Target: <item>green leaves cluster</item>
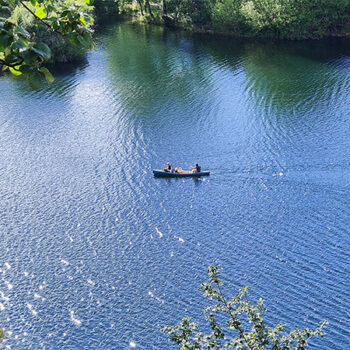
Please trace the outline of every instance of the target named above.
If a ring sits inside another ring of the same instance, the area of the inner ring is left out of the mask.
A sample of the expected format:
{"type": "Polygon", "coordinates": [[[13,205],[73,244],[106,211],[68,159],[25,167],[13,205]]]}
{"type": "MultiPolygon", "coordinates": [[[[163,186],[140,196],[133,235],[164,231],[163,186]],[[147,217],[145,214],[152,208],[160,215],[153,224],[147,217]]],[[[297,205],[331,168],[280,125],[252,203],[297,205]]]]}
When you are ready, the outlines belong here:
{"type": "MultiPolygon", "coordinates": [[[[9,70],[12,74],[17,76],[21,75],[25,76],[30,85],[34,88],[40,88],[45,78],[50,84],[54,80],[53,76],[43,64],[51,59],[52,55],[51,50],[47,44],[36,40],[35,33],[27,31],[20,23],[14,22],[7,18],[0,18],[0,67],[3,70],[9,70]]],[[[96,47],[92,39],[92,31],[87,25],[88,14],[82,12],[79,5],[65,6],[54,0],[34,0],[26,1],[12,0],[5,3],[13,10],[19,6],[23,8],[37,21],[49,31],[66,38],[73,44],[82,46],[89,49],[96,47]]],[[[85,0],[90,7],[92,4],[92,0],[85,0]]],[[[6,2],[2,0],[2,5],[6,2]]]]}
{"type": "Polygon", "coordinates": [[[24,28],[7,21],[0,21],[0,62],[3,70],[9,69],[11,73],[17,76],[22,74],[26,75],[29,83],[34,87],[39,87],[41,84],[42,76],[47,78],[49,82],[53,82],[53,77],[47,69],[40,70],[43,63],[51,58],[51,50],[46,44],[39,42],[31,41],[31,35],[24,28]]]}
{"type": "MultiPolygon", "coordinates": [[[[350,32],[350,0],[344,0],[154,0],[151,12],[157,17],[160,9],[166,5],[168,17],[172,18],[174,22],[185,26],[209,29],[221,32],[230,33],[240,36],[257,36],[287,39],[319,38],[323,36],[350,32]]],[[[142,17],[146,11],[150,0],[136,0],[142,17]]],[[[128,6],[133,8],[136,3],[134,0],[119,0],[120,6],[127,10],[128,6]]]]}
{"type": "Polygon", "coordinates": [[[185,317],[175,326],[166,326],[161,330],[169,335],[169,341],[176,343],[182,349],[187,350],[232,349],[243,350],[248,349],[261,350],[265,349],[278,350],[286,350],[290,349],[303,350],[308,344],[309,339],[315,336],[324,336],[323,328],[326,326],[327,322],[322,322],[320,326],[314,330],[306,328],[302,330],[296,329],[289,332],[285,332],[285,325],[281,323],[272,328],[267,325],[263,318],[263,313],[265,309],[261,297],[255,305],[247,299],[248,288],[246,287],[240,290],[239,293],[231,298],[226,298],[222,290],[223,283],[221,281],[218,267],[214,266],[210,266],[208,270],[209,282],[203,283],[201,288],[205,297],[209,298],[213,303],[204,310],[206,319],[209,325],[210,331],[207,333],[200,331],[197,322],[191,322],[190,317],[185,317]]]}
{"type": "Polygon", "coordinates": [[[212,12],[211,20],[214,27],[221,30],[228,30],[243,35],[257,35],[274,37],[286,39],[316,38],[337,33],[345,32],[350,29],[350,1],[346,0],[217,0],[212,12]]]}

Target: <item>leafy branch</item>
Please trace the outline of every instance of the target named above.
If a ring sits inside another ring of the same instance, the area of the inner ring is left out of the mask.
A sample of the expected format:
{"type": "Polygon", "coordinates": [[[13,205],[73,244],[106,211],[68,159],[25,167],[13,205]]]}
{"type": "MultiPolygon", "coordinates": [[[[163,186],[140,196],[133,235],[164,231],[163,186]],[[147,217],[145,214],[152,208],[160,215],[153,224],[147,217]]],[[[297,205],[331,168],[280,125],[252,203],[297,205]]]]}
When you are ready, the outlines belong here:
{"type": "Polygon", "coordinates": [[[211,349],[220,350],[228,349],[247,350],[261,350],[265,349],[278,350],[302,350],[307,346],[310,339],[315,336],[325,336],[323,329],[329,322],[323,321],[319,327],[313,330],[307,328],[300,330],[297,328],[289,332],[285,332],[285,325],[281,323],[272,328],[267,325],[262,317],[265,310],[261,297],[255,305],[247,299],[248,291],[248,287],[240,289],[238,293],[229,299],[224,294],[222,290],[223,285],[218,267],[211,265],[207,271],[210,282],[202,283],[201,289],[205,296],[215,303],[205,308],[204,312],[211,331],[207,333],[200,331],[197,323],[191,321],[191,318],[185,317],[175,326],[167,326],[162,329],[164,333],[168,334],[170,342],[176,343],[181,349],[192,350],[207,350],[211,349]]]}
{"type": "MultiPolygon", "coordinates": [[[[46,26],[51,29],[53,29],[51,25],[43,20],[43,19],[34,12],[26,5],[24,1],[19,1],[19,2],[27,11],[33,15],[35,19],[39,20],[40,22],[46,26]]],[[[35,6],[36,6],[37,2],[35,1],[31,1],[32,5],[35,6]]]]}
{"type": "MultiPolygon", "coordinates": [[[[51,49],[45,43],[35,40],[35,33],[30,33],[23,27],[4,18],[0,18],[0,67],[3,70],[8,70],[13,74],[17,76],[24,75],[29,83],[34,88],[40,88],[45,77],[48,83],[54,82],[54,78],[47,68],[43,67],[43,64],[51,59],[52,55],[51,49]]],[[[86,20],[88,14],[81,11],[80,7],[76,5],[68,7],[58,3],[53,0],[30,0],[30,3],[20,0],[12,0],[7,2],[11,7],[13,11],[16,6],[21,6],[36,19],[40,23],[46,26],[52,31],[66,38],[74,45],[78,45],[88,49],[97,47],[92,39],[92,31],[88,28],[86,20]]],[[[92,6],[94,0],[84,0],[88,6],[92,6]]]]}

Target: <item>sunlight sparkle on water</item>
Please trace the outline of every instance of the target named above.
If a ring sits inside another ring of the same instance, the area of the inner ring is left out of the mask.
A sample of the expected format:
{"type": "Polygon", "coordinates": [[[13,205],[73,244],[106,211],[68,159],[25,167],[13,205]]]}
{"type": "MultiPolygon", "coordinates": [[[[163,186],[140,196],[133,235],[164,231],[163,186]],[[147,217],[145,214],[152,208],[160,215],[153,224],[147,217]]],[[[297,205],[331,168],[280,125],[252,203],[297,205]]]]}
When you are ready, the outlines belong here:
{"type": "Polygon", "coordinates": [[[63,259],[61,259],[61,262],[67,266],[69,265],[69,262],[67,260],[63,259]]]}
{"type": "Polygon", "coordinates": [[[163,233],[157,228],[159,227],[155,227],[156,232],[158,233],[160,238],[164,237],[163,236],[163,233]]]}
{"type": "Polygon", "coordinates": [[[12,290],[13,289],[13,285],[9,282],[8,281],[4,281],[4,282],[6,285],[8,289],[8,290],[12,290]]]}
{"type": "Polygon", "coordinates": [[[72,309],[70,312],[71,320],[76,326],[80,326],[82,323],[82,321],[78,319],[74,316],[74,312],[72,309]]]}
{"type": "Polygon", "coordinates": [[[28,308],[35,317],[37,314],[38,314],[36,310],[34,308],[32,304],[28,303],[27,302],[27,306],[28,308]]]}

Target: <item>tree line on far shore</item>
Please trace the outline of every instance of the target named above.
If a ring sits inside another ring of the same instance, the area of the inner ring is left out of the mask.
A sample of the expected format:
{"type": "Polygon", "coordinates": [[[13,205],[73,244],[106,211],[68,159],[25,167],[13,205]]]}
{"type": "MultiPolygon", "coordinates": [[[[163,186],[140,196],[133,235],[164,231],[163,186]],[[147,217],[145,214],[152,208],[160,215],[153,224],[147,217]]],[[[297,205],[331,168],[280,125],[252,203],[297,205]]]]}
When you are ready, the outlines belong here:
{"type": "Polygon", "coordinates": [[[155,0],[151,4],[150,0],[119,0],[118,5],[120,11],[132,11],[136,12],[150,22],[168,18],[176,25],[198,29],[210,30],[240,36],[254,36],[284,39],[296,39],[319,38],[326,36],[350,34],[350,0],[344,0],[155,0]]]}

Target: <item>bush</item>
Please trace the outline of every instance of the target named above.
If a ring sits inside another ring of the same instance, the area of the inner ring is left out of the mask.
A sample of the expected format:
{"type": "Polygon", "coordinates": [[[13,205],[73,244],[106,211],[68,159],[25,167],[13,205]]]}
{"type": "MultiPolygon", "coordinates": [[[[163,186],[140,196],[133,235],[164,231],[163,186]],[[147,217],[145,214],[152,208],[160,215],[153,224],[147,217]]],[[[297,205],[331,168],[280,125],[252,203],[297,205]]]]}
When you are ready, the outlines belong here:
{"type": "MultiPolygon", "coordinates": [[[[52,31],[49,31],[47,27],[37,20],[25,9],[22,6],[18,5],[11,14],[10,20],[14,23],[21,26],[29,32],[34,34],[35,40],[44,43],[50,47],[52,54],[50,62],[52,63],[59,62],[67,62],[80,60],[84,55],[87,50],[78,45],[72,45],[71,41],[66,37],[52,31]]],[[[73,0],[66,0],[61,2],[57,8],[59,10],[65,6],[78,6],[85,14],[91,13],[91,8],[86,5],[84,0],[75,1],[73,0]]],[[[84,16],[88,27],[92,26],[94,22],[92,16],[84,16]]]]}
{"type": "Polygon", "coordinates": [[[203,283],[201,288],[204,292],[204,296],[211,300],[213,303],[204,309],[210,332],[206,333],[198,330],[198,324],[192,321],[187,317],[183,318],[176,326],[166,326],[161,330],[169,335],[169,340],[177,344],[182,349],[194,350],[221,349],[250,349],[261,350],[265,349],[282,350],[294,349],[303,350],[308,344],[309,339],[315,336],[324,336],[323,329],[328,322],[321,323],[320,327],[313,330],[307,328],[302,330],[296,329],[289,332],[284,331],[285,325],[281,323],[272,328],[267,325],[263,318],[263,311],[265,311],[261,297],[256,304],[251,303],[247,298],[248,288],[246,287],[240,290],[239,293],[231,298],[227,298],[223,292],[223,284],[220,279],[220,275],[218,267],[210,266],[208,270],[209,283],[203,283]]]}
{"type": "Polygon", "coordinates": [[[241,12],[241,0],[223,0],[217,2],[214,7],[212,13],[212,20],[214,27],[218,28],[218,29],[231,31],[237,33],[242,32],[244,25],[244,18],[241,12]]]}

